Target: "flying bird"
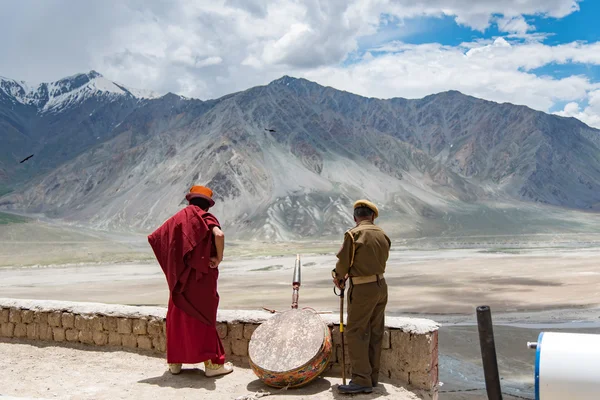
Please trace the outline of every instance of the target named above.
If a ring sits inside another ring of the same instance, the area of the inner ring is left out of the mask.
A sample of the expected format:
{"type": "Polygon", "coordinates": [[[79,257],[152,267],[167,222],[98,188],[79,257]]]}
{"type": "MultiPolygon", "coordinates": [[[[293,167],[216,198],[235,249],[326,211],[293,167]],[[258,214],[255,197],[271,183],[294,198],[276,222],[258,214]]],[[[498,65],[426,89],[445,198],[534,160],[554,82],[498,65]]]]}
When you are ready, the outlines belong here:
{"type": "Polygon", "coordinates": [[[21,161],[19,162],[22,163],[26,161],[34,156],[34,154],[31,155],[27,157],[21,161]]]}
{"type": "Polygon", "coordinates": [[[265,128],[266,131],[272,132],[276,132],[276,130],[272,129],[267,129],[265,128]]]}

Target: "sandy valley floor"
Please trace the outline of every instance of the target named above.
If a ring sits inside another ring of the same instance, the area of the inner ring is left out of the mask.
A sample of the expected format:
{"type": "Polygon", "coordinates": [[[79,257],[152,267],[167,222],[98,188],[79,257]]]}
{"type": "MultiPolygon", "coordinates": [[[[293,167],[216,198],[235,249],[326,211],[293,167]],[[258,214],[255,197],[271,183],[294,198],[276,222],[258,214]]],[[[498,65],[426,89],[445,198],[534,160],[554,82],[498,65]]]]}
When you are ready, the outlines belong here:
{"type": "MultiPolygon", "coordinates": [[[[523,250],[521,254],[490,253],[480,250],[392,251],[385,278],[390,288],[389,313],[448,314],[473,314],[476,306],[486,304],[492,307],[493,312],[512,312],[600,305],[600,249],[562,250],[536,250],[523,250]]],[[[27,268],[0,268],[0,291],[4,297],[87,301],[128,304],[166,304],[168,294],[164,276],[156,262],[126,263],[27,268]]],[[[291,305],[291,282],[294,264],[294,256],[226,260],[220,267],[219,292],[223,309],[268,307],[274,309],[285,309],[291,305]]],[[[326,310],[335,311],[338,299],[333,295],[330,274],[336,260],[333,255],[306,255],[301,258],[303,264],[300,305],[326,310]]]]}

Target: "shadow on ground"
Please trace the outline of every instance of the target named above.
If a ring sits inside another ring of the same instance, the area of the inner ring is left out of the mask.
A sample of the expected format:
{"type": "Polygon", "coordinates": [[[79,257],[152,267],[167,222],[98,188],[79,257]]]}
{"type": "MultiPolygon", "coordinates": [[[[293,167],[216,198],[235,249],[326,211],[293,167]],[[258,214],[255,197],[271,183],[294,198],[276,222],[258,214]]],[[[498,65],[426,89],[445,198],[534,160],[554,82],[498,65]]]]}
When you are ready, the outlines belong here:
{"type": "MultiPolygon", "coordinates": [[[[253,392],[260,392],[258,391],[268,392],[272,395],[283,396],[311,396],[326,392],[330,392],[334,399],[347,399],[355,396],[349,396],[338,392],[338,384],[332,385],[328,379],[322,378],[318,378],[303,387],[290,389],[280,389],[270,387],[264,384],[258,378],[247,385],[247,390],[253,392]]],[[[375,399],[381,397],[387,396],[389,393],[383,385],[380,385],[374,389],[372,394],[363,394],[359,397],[362,399],[375,399]]]]}
{"type": "Polygon", "coordinates": [[[247,386],[247,390],[252,392],[265,391],[269,392],[273,395],[292,395],[290,396],[299,395],[314,395],[328,391],[331,387],[331,383],[328,379],[318,378],[305,386],[298,388],[282,389],[270,387],[266,385],[258,379],[251,381],[247,386]]]}
{"type": "Polygon", "coordinates": [[[138,381],[140,383],[154,385],[161,387],[168,387],[178,389],[188,388],[209,390],[211,391],[216,389],[216,380],[223,378],[223,376],[215,377],[206,377],[203,370],[196,368],[190,369],[183,369],[179,375],[173,375],[167,371],[163,373],[163,375],[138,381]]]}

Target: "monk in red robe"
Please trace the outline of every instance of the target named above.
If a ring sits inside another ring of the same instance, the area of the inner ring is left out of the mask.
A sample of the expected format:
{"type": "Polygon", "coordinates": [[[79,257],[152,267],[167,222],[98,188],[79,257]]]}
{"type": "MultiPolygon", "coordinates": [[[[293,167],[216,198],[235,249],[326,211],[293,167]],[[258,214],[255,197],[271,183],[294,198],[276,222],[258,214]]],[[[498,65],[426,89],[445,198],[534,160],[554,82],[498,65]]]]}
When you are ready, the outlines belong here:
{"type": "Polygon", "coordinates": [[[193,186],[186,196],[189,205],[175,214],[147,238],[168,282],[170,295],[166,320],[167,336],[167,360],[170,372],[174,374],[180,373],[182,364],[195,364],[204,362],[206,376],[224,375],[233,371],[231,363],[225,362],[225,354],[223,346],[216,329],[216,321],[219,296],[217,291],[218,267],[223,258],[224,236],[217,218],[207,211],[215,204],[210,189],[202,186],[193,186]]]}

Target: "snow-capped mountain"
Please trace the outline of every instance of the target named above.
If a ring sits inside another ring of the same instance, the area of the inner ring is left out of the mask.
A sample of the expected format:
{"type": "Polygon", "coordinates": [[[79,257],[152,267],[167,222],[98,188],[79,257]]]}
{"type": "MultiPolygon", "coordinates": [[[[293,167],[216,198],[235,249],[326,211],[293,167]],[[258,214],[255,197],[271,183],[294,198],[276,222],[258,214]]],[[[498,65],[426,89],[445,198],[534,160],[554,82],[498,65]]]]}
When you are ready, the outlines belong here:
{"type": "Polygon", "coordinates": [[[75,106],[92,97],[113,97],[128,96],[138,99],[150,99],[160,97],[154,92],[128,88],[123,85],[110,81],[95,71],[91,71],[85,74],[79,74],[64,78],[58,81],[33,85],[23,81],[16,81],[11,79],[0,77],[0,90],[14,103],[19,103],[25,105],[34,105],[40,113],[59,112],[67,108],[75,106]]]}
{"type": "Polygon", "coordinates": [[[48,83],[35,84],[0,77],[0,168],[0,194],[4,185],[10,185],[47,172],[64,162],[70,160],[89,148],[113,137],[116,133],[115,129],[131,111],[158,97],[155,92],[132,89],[107,79],[94,70],[84,74],[79,74],[48,83]],[[30,154],[34,154],[33,158],[23,165],[18,162],[30,154]]]}

